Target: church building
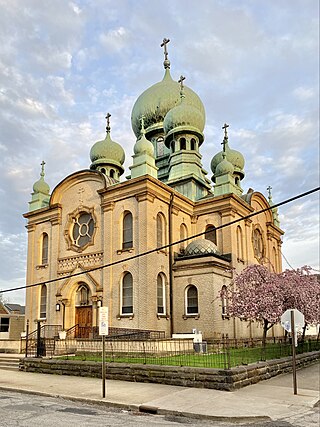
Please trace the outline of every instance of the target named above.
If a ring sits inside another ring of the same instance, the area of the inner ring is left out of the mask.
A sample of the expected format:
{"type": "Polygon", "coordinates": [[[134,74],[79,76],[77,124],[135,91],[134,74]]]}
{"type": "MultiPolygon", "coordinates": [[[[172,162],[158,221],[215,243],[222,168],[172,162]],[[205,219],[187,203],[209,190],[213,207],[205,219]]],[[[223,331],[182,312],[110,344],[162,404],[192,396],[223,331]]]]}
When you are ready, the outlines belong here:
{"type": "Polygon", "coordinates": [[[277,210],[273,208],[246,219],[249,214],[272,207],[271,188],[268,201],[262,194],[251,189],[246,194],[242,188],[245,171],[244,155],[232,148],[233,142],[229,141],[227,124],[222,126],[221,137],[211,161],[212,180],[202,166],[201,147],[204,143],[205,109],[200,97],[185,84],[183,75],[177,82],[171,76],[167,48],[168,39],[164,39],[164,77],[141,94],[133,105],[131,120],[136,140],[132,153],[125,153],[120,142],[113,141],[111,129],[112,119],[108,113],[105,138],[93,144],[87,169],[76,172],[66,177],[51,191],[46,181],[43,161],[40,178],[34,185],[28,213],[23,214],[27,221],[28,239],[27,285],[40,284],[26,289],[26,319],[31,325],[40,320],[42,324],[59,325],[65,330],[77,325],[91,329],[98,325],[98,308],[106,305],[109,309],[109,327],[142,330],[163,331],[168,338],[174,333],[189,333],[196,328],[206,338],[217,337],[226,332],[231,337],[261,337],[263,329],[257,324],[227,317],[227,303],[221,291],[230,285],[235,274],[250,264],[261,263],[276,272],[281,272],[281,234],[277,210]],[[123,179],[125,155],[132,156],[129,177],[123,179]]]}

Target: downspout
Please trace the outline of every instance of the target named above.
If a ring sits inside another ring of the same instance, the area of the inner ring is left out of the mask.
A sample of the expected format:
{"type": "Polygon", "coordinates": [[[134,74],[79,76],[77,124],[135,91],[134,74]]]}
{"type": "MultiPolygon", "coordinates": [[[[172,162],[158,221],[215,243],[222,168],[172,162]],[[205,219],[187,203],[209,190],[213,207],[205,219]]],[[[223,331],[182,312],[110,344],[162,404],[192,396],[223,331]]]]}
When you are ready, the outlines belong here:
{"type": "Polygon", "coordinates": [[[173,246],[171,246],[173,240],[172,239],[172,210],[173,206],[174,192],[172,192],[170,197],[169,212],[168,230],[169,234],[169,242],[170,246],[169,247],[169,293],[170,315],[170,336],[172,336],[174,329],[173,308],[173,267],[172,269],[173,263],[173,246]]]}

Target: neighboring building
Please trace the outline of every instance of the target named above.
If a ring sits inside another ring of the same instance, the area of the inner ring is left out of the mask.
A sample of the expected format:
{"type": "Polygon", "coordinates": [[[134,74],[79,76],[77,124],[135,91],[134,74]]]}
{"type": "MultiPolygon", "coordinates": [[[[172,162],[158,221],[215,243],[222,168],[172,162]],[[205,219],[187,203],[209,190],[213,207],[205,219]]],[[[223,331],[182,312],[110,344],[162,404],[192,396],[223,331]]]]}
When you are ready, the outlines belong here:
{"type": "Polygon", "coordinates": [[[277,272],[281,271],[281,231],[276,208],[223,228],[219,227],[273,205],[270,192],[268,202],[262,194],[251,190],[244,194],[240,183],[245,176],[243,155],[229,146],[227,130],[228,125],[224,125],[223,149],[213,156],[211,164],[213,186],[202,166],[200,147],[204,143],[205,109],[197,94],[184,85],[184,77],[178,82],[172,80],[165,42],[164,78],[141,94],[134,105],[132,112],[132,127],[137,139],[134,146],[129,179],[119,182],[124,170],[125,153],[120,144],[112,140],[108,113],[105,139],[94,144],[90,152],[91,164],[89,169],[73,173],[57,185],[51,193],[45,180],[43,162],[40,180],[34,184],[30,209],[24,216],[27,220],[28,240],[27,285],[59,279],[41,286],[28,288],[26,294],[26,318],[32,323],[38,320],[67,329],[74,325],[97,326],[97,307],[101,304],[109,307],[109,326],[134,329],[164,330],[167,335],[199,329],[207,337],[217,337],[226,332],[231,337],[262,335],[258,325],[226,317],[226,303],[219,293],[229,284],[235,272],[253,263],[264,263],[277,272]],[[205,232],[202,236],[174,245],[172,249],[160,247],[205,232]],[[127,259],[156,248],[160,249],[146,256],[127,259]],[[117,263],[102,269],[98,268],[111,263],[117,263]]]}
{"type": "Polygon", "coordinates": [[[2,347],[1,342],[3,340],[20,340],[21,334],[24,330],[25,318],[25,307],[18,304],[14,304],[4,303],[0,302],[0,351],[2,347]]]}

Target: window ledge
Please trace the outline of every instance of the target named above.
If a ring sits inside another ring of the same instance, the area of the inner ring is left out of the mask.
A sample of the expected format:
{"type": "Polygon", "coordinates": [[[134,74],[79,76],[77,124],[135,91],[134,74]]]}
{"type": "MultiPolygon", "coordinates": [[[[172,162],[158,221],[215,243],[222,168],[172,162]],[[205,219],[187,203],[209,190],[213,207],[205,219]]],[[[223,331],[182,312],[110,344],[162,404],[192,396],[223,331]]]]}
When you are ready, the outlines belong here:
{"type": "Polygon", "coordinates": [[[157,317],[158,320],[163,319],[169,320],[170,316],[169,318],[169,315],[165,314],[159,314],[158,312],[157,317]]]}
{"type": "Polygon", "coordinates": [[[36,266],[36,268],[37,270],[44,269],[48,268],[49,264],[48,263],[46,264],[41,264],[36,266]]]}
{"type": "Polygon", "coordinates": [[[131,320],[134,318],[134,314],[132,313],[130,314],[119,314],[117,315],[117,319],[120,320],[123,318],[125,318],[131,320]]]}
{"type": "Polygon", "coordinates": [[[134,249],[135,248],[129,248],[125,249],[119,249],[117,250],[117,254],[119,255],[126,252],[131,253],[133,253],[134,249]]]}
{"type": "Polygon", "coordinates": [[[189,318],[195,318],[193,319],[198,320],[200,318],[200,314],[198,313],[196,314],[185,314],[181,317],[185,320],[189,318]]]}

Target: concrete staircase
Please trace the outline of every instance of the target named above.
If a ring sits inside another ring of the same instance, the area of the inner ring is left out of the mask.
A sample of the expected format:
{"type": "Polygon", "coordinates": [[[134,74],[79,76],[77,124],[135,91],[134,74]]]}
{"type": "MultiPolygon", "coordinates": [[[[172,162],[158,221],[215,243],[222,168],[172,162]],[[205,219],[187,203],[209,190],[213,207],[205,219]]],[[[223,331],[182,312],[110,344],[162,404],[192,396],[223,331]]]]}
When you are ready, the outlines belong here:
{"type": "Polygon", "coordinates": [[[8,370],[15,371],[19,370],[19,361],[23,356],[24,355],[14,354],[1,354],[0,352],[0,370],[8,370]]]}

